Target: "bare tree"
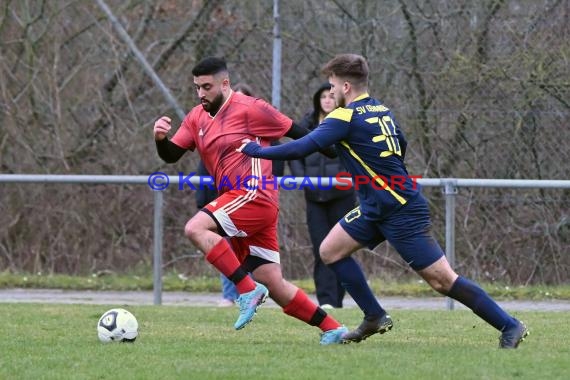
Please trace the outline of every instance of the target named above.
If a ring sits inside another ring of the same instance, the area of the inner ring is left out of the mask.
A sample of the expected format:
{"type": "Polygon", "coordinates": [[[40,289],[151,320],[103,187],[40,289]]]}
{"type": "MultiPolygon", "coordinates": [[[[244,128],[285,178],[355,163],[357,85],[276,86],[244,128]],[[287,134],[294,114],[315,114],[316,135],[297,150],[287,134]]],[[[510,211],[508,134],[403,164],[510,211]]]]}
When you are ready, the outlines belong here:
{"type": "MultiPolygon", "coordinates": [[[[411,145],[406,159],[410,170],[427,177],[517,178],[568,179],[570,154],[564,143],[570,139],[569,114],[570,4],[561,0],[420,1],[416,0],[357,1],[341,0],[294,0],[281,3],[283,50],[282,111],[298,120],[310,106],[310,96],[323,80],[319,68],[336,53],[353,52],[367,56],[371,69],[370,92],[392,108],[411,145]]],[[[193,171],[199,158],[191,153],[178,164],[166,167],[156,156],[150,126],[159,115],[175,113],[112,28],[105,14],[92,1],[22,1],[4,0],[0,5],[0,168],[3,173],[147,174],[159,169],[172,173],[193,171]]],[[[140,187],[1,185],[0,190],[0,270],[95,274],[101,270],[146,271],[150,266],[152,193],[140,187]]],[[[259,96],[270,100],[272,67],[272,2],[210,0],[132,0],[108,3],[126,31],[182,105],[189,110],[196,102],[190,68],[207,54],[227,57],[234,80],[251,83],[259,96]]],[[[502,279],[516,283],[567,282],[570,265],[570,196],[562,191],[463,190],[458,195],[456,248],[461,271],[477,278],[502,279]]],[[[213,274],[182,235],[182,226],[195,210],[193,192],[168,190],[165,235],[167,269],[197,274],[213,274]]],[[[280,237],[285,271],[289,277],[310,277],[312,255],[304,221],[302,194],[290,191],[281,193],[280,237]]],[[[371,274],[398,278],[409,271],[392,249],[385,245],[359,257],[371,274]]],[[[434,214],[434,233],[442,238],[443,222],[442,197],[438,189],[425,189],[434,214]]]]}

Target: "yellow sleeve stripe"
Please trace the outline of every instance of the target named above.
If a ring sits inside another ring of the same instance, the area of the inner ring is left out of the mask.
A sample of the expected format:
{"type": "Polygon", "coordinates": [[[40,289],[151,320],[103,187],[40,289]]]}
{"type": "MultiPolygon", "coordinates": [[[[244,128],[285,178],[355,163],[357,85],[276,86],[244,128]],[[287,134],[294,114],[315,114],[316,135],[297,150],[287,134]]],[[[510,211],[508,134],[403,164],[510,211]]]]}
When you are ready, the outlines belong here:
{"type": "Polygon", "coordinates": [[[328,114],[326,118],[330,118],[337,119],[347,122],[350,122],[352,118],[353,111],[352,109],[342,108],[339,107],[328,114]]]}
{"type": "Polygon", "coordinates": [[[362,166],[367,172],[370,176],[373,179],[377,182],[379,186],[389,192],[397,201],[403,205],[407,203],[406,199],[401,196],[392,189],[389,184],[387,184],[367,165],[365,163],[352,149],[345,141],[341,141],[341,145],[343,145],[349,152],[362,166]]]}

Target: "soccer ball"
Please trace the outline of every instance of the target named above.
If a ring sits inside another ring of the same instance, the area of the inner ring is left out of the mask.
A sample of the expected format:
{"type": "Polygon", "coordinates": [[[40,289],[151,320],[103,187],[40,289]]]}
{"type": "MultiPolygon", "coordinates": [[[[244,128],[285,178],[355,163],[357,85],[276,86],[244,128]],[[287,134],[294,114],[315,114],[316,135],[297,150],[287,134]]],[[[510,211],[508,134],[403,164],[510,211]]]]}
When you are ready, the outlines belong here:
{"type": "Polygon", "coordinates": [[[106,311],[97,322],[97,329],[99,340],[104,343],[113,342],[134,342],[138,334],[138,323],[134,315],[125,309],[117,308],[106,311]]]}

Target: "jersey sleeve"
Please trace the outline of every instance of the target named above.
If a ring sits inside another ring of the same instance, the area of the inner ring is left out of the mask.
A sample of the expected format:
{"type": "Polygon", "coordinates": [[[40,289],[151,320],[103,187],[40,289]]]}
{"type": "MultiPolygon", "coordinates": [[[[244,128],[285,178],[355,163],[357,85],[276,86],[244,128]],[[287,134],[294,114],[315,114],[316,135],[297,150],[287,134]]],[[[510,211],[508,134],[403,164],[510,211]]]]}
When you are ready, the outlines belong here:
{"type": "Polygon", "coordinates": [[[322,149],[341,141],[348,137],[350,129],[349,129],[353,111],[350,109],[342,108],[338,108],[333,111],[320,123],[318,127],[311,132],[308,136],[322,149]]]}
{"type": "Polygon", "coordinates": [[[339,108],[331,113],[320,123],[318,127],[308,134],[300,138],[281,145],[264,148],[254,143],[247,144],[243,149],[242,152],[250,156],[271,159],[278,159],[289,160],[301,158],[320,150],[324,149],[341,141],[348,137],[350,122],[352,118],[352,109],[339,108]]]}
{"type": "Polygon", "coordinates": [[[272,106],[263,100],[257,98],[254,103],[249,107],[248,114],[248,125],[249,131],[252,135],[268,139],[269,140],[275,140],[285,135],[291,127],[293,122],[290,118],[284,115],[272,106]]]}
{"type": "Polygon", "coordinates": [[[182,148],[194,151],[196,144],[194,138],[193,127],[194,123],[193,120],[194,116],[194,112],[190,112],[185,118],[180,126],[172,138],[171,141],[178,146],[182,148]]]}

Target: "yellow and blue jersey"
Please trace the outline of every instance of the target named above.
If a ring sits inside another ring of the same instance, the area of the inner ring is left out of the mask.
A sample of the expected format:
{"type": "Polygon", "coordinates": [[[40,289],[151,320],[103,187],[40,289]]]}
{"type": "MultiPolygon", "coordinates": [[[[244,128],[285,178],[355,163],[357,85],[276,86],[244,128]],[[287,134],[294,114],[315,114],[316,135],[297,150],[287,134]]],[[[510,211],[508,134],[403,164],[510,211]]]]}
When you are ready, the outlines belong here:
{"type": "Polygon", "coordinates": [[[404,161],[407,142],[390,109],[367,94],[363,94],[345,107],[337,109],[330,113],[317,128],[302,138],[279,146],[263,148],[254,143],[247,144],[241,151],[248,155],[270,159],[295,159],[330,146],[334,144],[340,159],[351,176],[361,205],[349,212],[339,222],[346,232],[357,242],[372,249],[383,241],[388,240],[406,262],[415,270],[424,269],[438,260],[443,256],[443,251],[430,233],[431,224],[427,200],[420,194],[420,186],[415,181],[415,177],[408,174],[404,161]]]}
{"type": "Polygon", "coordinates": [[[316,129],[308,135],[321,149],[335,143],[337,153],[344,166],[351,175],[360,199],[362,212],[367,219],[382,219],[405,204],[420,192],[419,185],[409,175],[404,163],[404,157],[407,144],[405,137],[389,108],[367,94],[363,94],[345,107],[337,109],[330,113],[316,129]]]}

